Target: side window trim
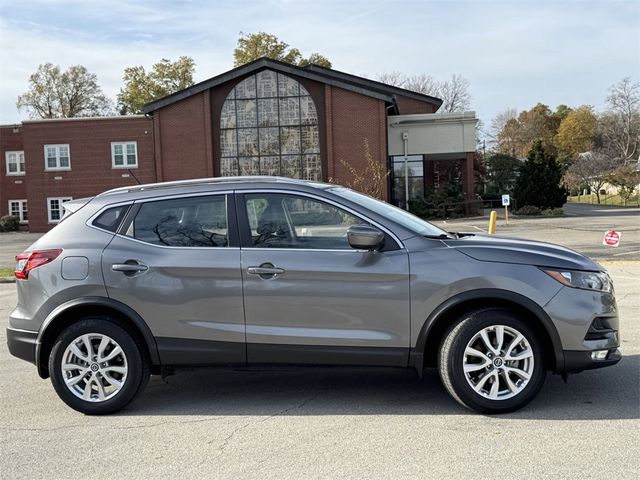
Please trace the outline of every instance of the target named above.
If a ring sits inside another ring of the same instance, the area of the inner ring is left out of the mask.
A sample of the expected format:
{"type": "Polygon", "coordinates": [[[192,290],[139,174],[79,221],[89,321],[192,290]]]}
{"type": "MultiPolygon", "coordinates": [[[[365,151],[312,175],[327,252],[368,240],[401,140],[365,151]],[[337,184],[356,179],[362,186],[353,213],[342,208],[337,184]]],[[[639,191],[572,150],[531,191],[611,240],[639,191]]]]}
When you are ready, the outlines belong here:
{"type": "MultiPolygon", "coordinates": [[[[401,250],[405,248],[402,242],[386,227],[359,212],[327,198],[309,193],[297,191],[280,189],[253,189],[249,190],[235,190],[237,216],[240,242],[240,248],[245,248],[255,250],[263,249],[266,250],[278,250],[278,248],[274,248],[254,247],[248,215],[245,199],[245,194],[280,194],[307,197],[314,200],[328,204],[345,211],[364,221],[380,229],[385,233],[385,237],[390,240],[396,245],[386,245],[381,251],[401,250]]],[[[322,251],[351,251],[358,252],[354,249],[329,250],[311,248],[305,250],[322,251]]],[[[306,249],[292,249],[288,248],[284,250],[292,250],[303,251],[306,249]]]]}
{"type": "Polygon", "coordinates": [[[161,248],[195,248],[199,249],[208,248],[222,249],[227,248],[239,248],[240,244],[235,202],[233,192],[225,190],[226,191],[201,192],[194,194],[182,194],[147,198],[143,199],[135,200],[133,204],[116,234],[130,240],[161,248]],[[157,245],[139,240],[127,235],[127,233],[143,204],[151,202],[175,199],[193,198],[204,196],[226,196],[226,205],[228,245],[225,247],[195,247],[167,246],[157,245]]]}

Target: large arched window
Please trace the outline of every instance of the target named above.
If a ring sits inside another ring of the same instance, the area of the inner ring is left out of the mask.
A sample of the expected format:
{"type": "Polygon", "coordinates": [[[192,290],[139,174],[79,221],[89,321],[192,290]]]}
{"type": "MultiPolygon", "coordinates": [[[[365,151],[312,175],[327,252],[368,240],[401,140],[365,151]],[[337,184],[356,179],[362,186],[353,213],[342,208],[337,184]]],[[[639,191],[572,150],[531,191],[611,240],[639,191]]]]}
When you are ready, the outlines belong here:
{"type": "Polygon", "coordinates": [[[276,175],[320,181],[322,177],[317,113],[313,100],[307,90],[296,80],[270,70],[265,70],[239,82],[231,91],[223,104],[220,121],[221,135],[221,161],[220,176],[249,175],[276,175]]]}

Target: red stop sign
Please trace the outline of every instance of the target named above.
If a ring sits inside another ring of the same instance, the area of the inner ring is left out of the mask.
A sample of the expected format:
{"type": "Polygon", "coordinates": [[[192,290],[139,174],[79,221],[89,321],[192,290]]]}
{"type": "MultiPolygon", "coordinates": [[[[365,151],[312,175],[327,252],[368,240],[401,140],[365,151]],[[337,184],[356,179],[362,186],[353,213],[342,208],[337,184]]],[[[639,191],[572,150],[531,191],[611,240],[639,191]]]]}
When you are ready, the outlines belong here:
{"type": "Polygon", "coordinates": [[[619,244],[621,239],[621,233],[614,231],[607,231],[604,236],[603,241],[603,245],[608,246],[616,247],[620,245],[619,244]]]}

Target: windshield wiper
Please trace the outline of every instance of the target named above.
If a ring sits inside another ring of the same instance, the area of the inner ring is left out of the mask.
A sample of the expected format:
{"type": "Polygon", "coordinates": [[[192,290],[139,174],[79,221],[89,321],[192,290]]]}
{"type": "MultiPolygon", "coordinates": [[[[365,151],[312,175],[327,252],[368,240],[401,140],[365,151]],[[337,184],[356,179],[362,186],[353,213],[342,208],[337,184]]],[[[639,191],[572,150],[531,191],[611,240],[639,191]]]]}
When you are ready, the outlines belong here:
{"type": "Polygon", "coordinates": [[[440,234],[438,235],[423,235],[424,238],[431,239],[451,239],[456,237],[453,237],[449,234],[440,234]]]}

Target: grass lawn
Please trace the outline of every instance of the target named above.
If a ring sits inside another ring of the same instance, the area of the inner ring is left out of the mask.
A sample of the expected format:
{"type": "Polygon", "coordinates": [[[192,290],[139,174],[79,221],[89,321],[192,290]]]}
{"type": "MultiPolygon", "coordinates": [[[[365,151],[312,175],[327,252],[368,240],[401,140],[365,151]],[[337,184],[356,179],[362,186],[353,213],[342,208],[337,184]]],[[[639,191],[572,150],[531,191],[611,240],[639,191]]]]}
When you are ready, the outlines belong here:
{"type": "MultiPolygon", "coordinates": [[[[600,204],[605,205],[625,206],[622,198],[618,195],[600,195],[600,204]]],[[[595,194],[591,195],[571,196],[567,197],[567,202],[578,203],[597,204],[597,198],[595,194]]],[[[626,206],[633,207],[640,206],[640,198],[637,194],[630,197],[627,201],[626,206]]]]}
{"type": "Polygon", "coordinates": [[[14,275],[14,268],[0,267],[0,277],[13,277],[14,275]]]}

